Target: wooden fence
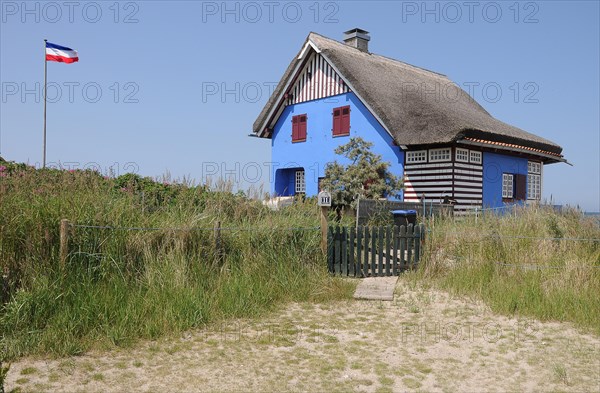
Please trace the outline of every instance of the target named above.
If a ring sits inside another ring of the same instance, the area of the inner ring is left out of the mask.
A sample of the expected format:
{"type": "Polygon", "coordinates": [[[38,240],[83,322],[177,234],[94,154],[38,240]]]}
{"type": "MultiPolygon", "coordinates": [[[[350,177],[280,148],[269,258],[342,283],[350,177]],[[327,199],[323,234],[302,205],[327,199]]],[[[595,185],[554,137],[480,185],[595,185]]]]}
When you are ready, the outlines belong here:
{"type": "Polygon", "coordinates": [[[333,274],[353,277],[386,276],[398,275],[402,271],[415,268],[418,264],[422,253],[425,234],[425,229],[422,224],[414,226],[410,224],[406,226],[391,226],[369,227],[364,226],[352,227],[328,227],[328,245],[327,249],[328,269],[333,274]]]}

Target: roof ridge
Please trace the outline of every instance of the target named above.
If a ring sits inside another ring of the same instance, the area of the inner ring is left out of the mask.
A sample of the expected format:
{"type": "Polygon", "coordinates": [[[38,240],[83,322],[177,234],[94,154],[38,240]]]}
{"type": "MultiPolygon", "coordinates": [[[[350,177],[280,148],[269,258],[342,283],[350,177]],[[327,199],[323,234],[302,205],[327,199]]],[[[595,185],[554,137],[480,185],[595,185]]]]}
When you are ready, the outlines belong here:
{"type": "Polygon", "coordinates": [[[311,35],[316,35],[322,38],[330,41],[336,43],[334,44],[342,45],[346,48],[358,51],[360,53],[378,57],[395,63],[413,68],[418,71],[424,71],[435,75],[444,77],[444,78],[448,79],[448,75],[431,70],[405,62],[397,59],[372,52],[364,52],[358,49],[348,45],[342,42],[315,32],[311,31],[308,36],[309,41],[311,35]]]}
{"type": "Polygon", "coordinates": [[[414,68],[418,71],[425,71],[425,72],[434,74],[434,75],[443,77],[447,79],[449,79],[447,75],[418,66],[412,64],[396,59],[386,56],[378,54],[373,53],[373,55],[390,61],[414,68]]]}

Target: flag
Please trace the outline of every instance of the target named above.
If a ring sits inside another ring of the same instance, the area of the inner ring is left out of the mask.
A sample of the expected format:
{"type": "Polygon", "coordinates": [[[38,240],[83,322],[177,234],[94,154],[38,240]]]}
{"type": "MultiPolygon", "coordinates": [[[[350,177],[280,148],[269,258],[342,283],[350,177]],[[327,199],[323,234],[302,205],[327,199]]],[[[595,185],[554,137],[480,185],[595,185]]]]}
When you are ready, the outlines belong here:
{"type": "Polygon", "coordinates": [[[48,42],[46,42],[46,61],[52,61],[68,63],[73,63],[79,60],[77,52],[71,48],[65,47],[48,42]]]}

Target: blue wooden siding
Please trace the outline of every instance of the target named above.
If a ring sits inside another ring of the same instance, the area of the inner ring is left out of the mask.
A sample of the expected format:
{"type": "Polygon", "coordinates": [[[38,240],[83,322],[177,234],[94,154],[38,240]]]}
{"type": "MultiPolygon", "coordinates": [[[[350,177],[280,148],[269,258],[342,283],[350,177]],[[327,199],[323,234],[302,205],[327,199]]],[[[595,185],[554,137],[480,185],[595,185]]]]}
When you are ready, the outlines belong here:
{"type": "Polygon", "coordinates": [[[487,152],[483,152],[483,208],[491,208],[500,207],[504,205],[502,201],[502,173],[515,174],[520,174],[527,175],[527,159],[518,157],[487,152]]]}
{"type": "Polygon", "coordinates": [[[391,137],[356,96],[353,92],[286,106],[275,126],[272,138],[272,159],[275,170],[275,179],[271,184],[271,193],[278,195],[293,195],[294,176],[291,170],[285,171],[286,168],[305,168],[306,196],[312,196],[318,194],[318,178],[324,176],[326,163],[336,160],[343,165],[348,163],[346,159],[334,154],[334,148],[347,143],[351,137],[359,136],[369,142],[373,143],[372,151],[382,156],[383,161],[389,162],[391,171],[398,176],[403,176],[404,153],[398,146],[394,146],[391,137]],[[332,137],[332,112],[334,108],[349,105],[351,109],[350,121],[351,125],[350,136],[332,137]],[[292,143],[292,116],[306,113],[308,117],[307,122],[307,138],[305,142],[292,143]]]}

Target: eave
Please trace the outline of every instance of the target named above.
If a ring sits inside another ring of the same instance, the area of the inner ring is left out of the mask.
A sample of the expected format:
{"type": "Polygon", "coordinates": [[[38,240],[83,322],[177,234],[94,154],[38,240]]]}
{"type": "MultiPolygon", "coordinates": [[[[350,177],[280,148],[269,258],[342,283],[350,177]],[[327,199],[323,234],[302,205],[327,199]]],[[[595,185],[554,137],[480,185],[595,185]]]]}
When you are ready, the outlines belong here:
{"type": "Polygon", "coordinates": [[[537,156],[543,158],[546,164],[561,162],[571,165],[563,156],[559,154],[525,146],[500,142],[469,138],[465,138],[456,141],[456,143],[461,144],[486,148],[490,148],[527,154],[537,156]]]}

